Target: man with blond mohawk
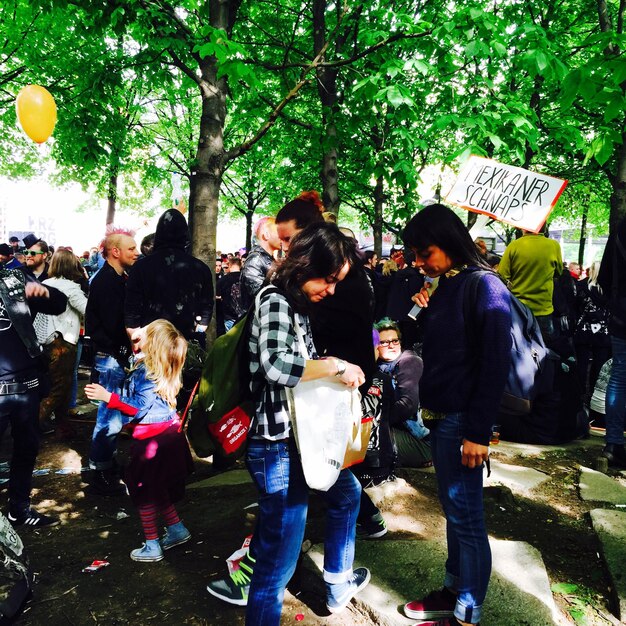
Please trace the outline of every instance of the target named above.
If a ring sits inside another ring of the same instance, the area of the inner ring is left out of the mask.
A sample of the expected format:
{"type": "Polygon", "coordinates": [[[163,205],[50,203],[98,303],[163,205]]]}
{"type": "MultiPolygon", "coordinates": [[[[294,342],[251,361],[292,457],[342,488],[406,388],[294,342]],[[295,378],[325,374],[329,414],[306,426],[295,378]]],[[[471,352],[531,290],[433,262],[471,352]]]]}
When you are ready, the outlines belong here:
{"type": "MultiPolygon", "coordinates": [[[[124,322],[124,312],[127,271],[134,265],[139,253],[132,231],[111,228],[103,243],[104,265],[92,280],[86,311],[86,334],[91,338],[94,355],[94,364],[91,381],[101,384],[107,391],[119,394],[125,377],[124,367],[127,363],[131,350],[124,322]]],[[[91,469],[91,492],[97,495],[117,495],[125,489],[116,474],[114,464],[117,437],[123,424],[119,411],[106,408],[106,403],[100,403],[89,456],[89,465],[91,469]]]]}

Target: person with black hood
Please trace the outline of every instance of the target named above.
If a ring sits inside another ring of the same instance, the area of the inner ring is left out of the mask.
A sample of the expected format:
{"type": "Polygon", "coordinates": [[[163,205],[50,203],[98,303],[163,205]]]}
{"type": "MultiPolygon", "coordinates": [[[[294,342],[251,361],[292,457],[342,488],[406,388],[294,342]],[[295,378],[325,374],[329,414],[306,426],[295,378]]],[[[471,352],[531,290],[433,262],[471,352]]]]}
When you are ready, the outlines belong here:
{"type": "Polygon", "coordinates": [[[189,340],[195,332],[206,330],[212,315],[214,298],[212,278],[209,266],[185,251],[190,241],[187,222],[178,209],[169,209],[161,216],[157,225],[152,253],[138,260],[130,272],[126,288],[125,322],[129,336],[142,327],[157,319],[167,319],[189,340]]]}

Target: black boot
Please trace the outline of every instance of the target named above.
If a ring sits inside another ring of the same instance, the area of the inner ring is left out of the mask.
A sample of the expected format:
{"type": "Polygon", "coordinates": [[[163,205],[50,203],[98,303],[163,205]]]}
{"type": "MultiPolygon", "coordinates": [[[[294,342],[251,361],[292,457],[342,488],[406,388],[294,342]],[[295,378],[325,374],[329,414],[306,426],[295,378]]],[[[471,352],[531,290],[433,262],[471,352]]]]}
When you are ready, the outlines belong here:
{"type": "Polygon", "coordinates": [[[108,496],[119,495],[123,493],[125,489],[125,485],[121,482],[112,469],[108,469],[106,470],[93,470],[91,474],[90,487],[90,493],[97,495],[108,496]]]}
{"type": "Polygon", "coordinates": [[[607,444],[603,450],[602,455],[608,459],[609,466],[626,469],[626,451],[623,444],[607,444]]]}

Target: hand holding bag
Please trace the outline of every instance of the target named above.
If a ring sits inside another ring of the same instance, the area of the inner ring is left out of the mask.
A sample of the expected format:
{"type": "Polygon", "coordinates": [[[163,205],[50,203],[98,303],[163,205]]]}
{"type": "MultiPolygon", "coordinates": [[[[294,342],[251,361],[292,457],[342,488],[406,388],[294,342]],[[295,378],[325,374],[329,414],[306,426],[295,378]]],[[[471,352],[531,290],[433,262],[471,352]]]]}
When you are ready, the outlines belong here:
{"type": "MultiPolygon", "coordinates": [[[[309,381],[301,381],[295,387],[286,389],[292,428],[300,455],[306,482],[312,489],[326,491],[334,485],[344,465],[347,449],[362,446],[361,425],[361,408],[359,389],[348,387],[334,378],[326,378],[309,381]]],[[[308,360],[309,356],[302,330],[294,318],[294,322],[300,354],[308,360]]]]}

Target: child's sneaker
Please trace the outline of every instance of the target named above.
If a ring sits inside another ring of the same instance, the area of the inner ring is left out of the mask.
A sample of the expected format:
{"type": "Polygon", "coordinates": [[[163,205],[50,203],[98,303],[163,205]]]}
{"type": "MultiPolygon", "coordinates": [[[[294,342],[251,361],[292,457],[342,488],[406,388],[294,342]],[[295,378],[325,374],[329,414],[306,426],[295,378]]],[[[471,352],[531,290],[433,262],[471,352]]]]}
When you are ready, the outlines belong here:
{"type": "Polygon", "coordinates": [[[406,616],[413,619],[426,620],[435,620],[453,617],[456,601],[456,595],[445,587],[440,590],[433,591],[422,599],[411,602],[405,605],[404,612],[406,616]]]}
{"type": "Polygon", "coordinates": [[[167,550],[184,543],[190,540],[191,534],[189,530],[180,521],[178,523],[168,526],[165,534],[161,541],[161,546],[163,550],[167,550]]]}
{"type": "Polygon", "coordinates": [[[131,559],[138,562],[154,562],[162,560],[164,557],[162,549],[158,539],[156,540],[147,540],[142,547],[131,551],[130,556],[131,559]]]}
{"type": "Polygon", "coordinates": [[[354,596],[366,586],[370,582],[371,574],[367,568],[356,568],[353,572],[352,576],[347,582],[334,584],[326,583],[327,597],[327,609],[332,613],[337,613],[343,610],[354,596]]]}

